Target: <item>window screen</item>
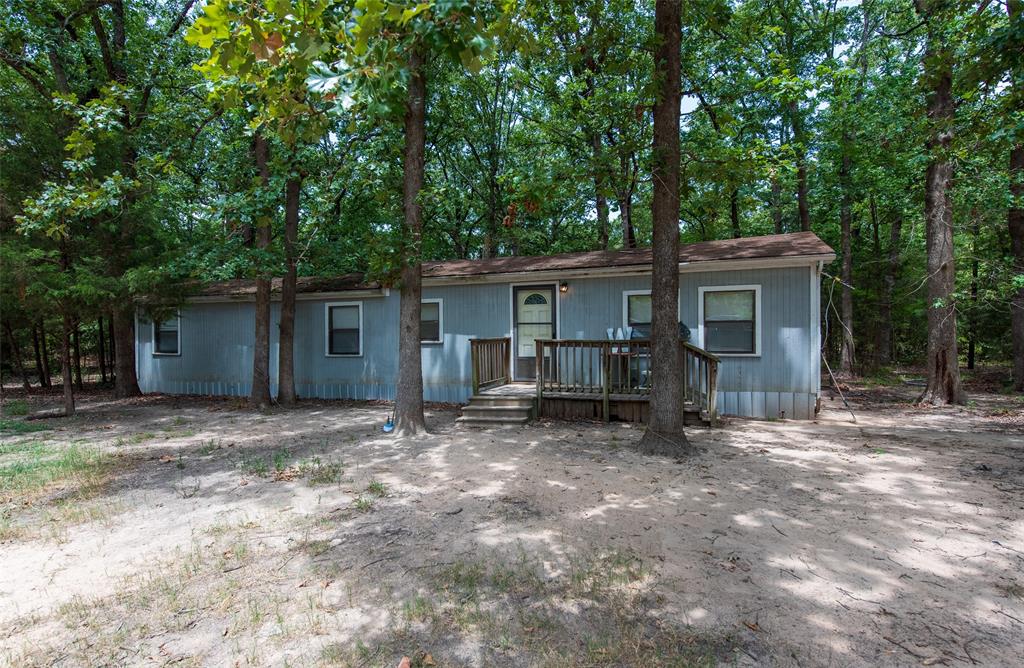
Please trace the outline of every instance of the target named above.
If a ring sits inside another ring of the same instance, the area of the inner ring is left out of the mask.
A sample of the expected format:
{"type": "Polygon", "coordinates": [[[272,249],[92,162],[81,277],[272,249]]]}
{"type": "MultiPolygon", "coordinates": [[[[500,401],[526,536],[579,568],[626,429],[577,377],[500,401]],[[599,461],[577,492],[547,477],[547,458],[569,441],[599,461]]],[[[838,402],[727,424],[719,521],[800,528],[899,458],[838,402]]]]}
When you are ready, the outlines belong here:
{"type": "Polygon", "coordinates": [[[627,295],[627,320],[626,325],[633,328],[637,334],[645,338],[650,336],[652,305],[650,294],[627,295]]]}
{"type": "Polygon", "coordinates": [[[360,355],[360,314],[358,305],[345,305],[328,307],[328,327],[329,345],[328,350],[330,355],[360,355]]]}
{"type": "Polygon", "coordinates": [[[756,354],[755,290],[737,290],[735,291],[709,291],[704,293],[704,347],[708,352],[739,354],[756,354]]]}
{"type": "Polygon", "coordinates": [[[439,342],[441,339],[441,306],[440,302],[422,302],[421,307],[420,338],[422,342],[439,342]]]}
{"type": "Polygon", "coordinates": [[[167,354],[176,355],[180,353],[179,342],[179,318],[175,317],[166,321],[154,323],[154,352],[158,354],[167,354]]]}

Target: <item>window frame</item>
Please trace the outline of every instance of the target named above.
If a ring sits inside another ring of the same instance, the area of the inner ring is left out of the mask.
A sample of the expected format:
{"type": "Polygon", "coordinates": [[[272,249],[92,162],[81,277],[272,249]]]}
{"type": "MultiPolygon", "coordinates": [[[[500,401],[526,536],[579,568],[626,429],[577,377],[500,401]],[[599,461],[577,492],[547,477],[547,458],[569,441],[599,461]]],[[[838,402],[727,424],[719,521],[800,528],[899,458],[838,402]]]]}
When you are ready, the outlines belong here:
{"type": "Polygon", "coordinates": [[[325,357],[340,358],[357,358],[363,356],[363,336],[364,332],[363,301],[348,301],[346,302],[326,302],[324,305],[324,329],[325,357]],[[331,308],[336,307],[351,307],[353,306],[357,307],[358,315],[358,353],[332,353],[330,350],[331,336],[331,308]]]}
{"type": "Polygon", "coordinates": [[[698,288],[698,340],[697,345],[703,349],[719,357],[748,357],[752,358],[761,357],[762,353],[762,313],[761,284],[748,284],[746,285],[730,285],[702,286],[698,288]],[[741,353],[731,352],[719,352],[707,350],[706,345],[706,338],[704,310],[705,296],[709,292],[754,292],[754,351],[741,353]]]}
{"type": "Polygon", "coordinates": [[[182,352],[182,333],[180,312],[176,312],[174,318],[177,322],[177,348],[176,352],[159,352],[157,349],[157,341],[158,325],[162,322],[167,322],[173,318],[169,318],[159,321],[154,318],[150,320],[151,332],[152,356],[172,357],[177,356],[181,356],[182,352]]]}
{"type": "Polygon", "coordinates": [[[444,318],[443,313],[443,298],[425,298],[421,300],[421,320],[422,318],[422,304],[435,303],[438,305],[438,338],[435,340],[420,340],[421,345],[443,345],[444,341],[444,327],[443,322],[444,318]]]}
{"type": "MultiPolygon", "coordinates": [[[[622,295],[623,304],[622,309],[622,324],[623,332],[628,327],[632,327],[629,322],[629,298],[635,296],[646,296],[651,297],[652,292],[649,288],[644,290],[631,290],[623,291],[622,295]]],[[[650,323],[648,323],[648,327],[650,327],[650,323]]],[[[652,303],[652,310],[653,308],[653,301],[652,303]]]]}

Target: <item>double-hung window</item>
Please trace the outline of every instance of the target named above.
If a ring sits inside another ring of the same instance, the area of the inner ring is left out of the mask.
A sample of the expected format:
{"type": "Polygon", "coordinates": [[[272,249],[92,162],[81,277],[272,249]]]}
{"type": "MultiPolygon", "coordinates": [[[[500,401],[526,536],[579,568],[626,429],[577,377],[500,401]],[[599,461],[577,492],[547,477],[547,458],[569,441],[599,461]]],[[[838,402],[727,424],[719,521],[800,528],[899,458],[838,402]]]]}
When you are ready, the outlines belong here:
{"type": "Polygon", "coordinates": [[[442,343],[443,330],[442,323],[442,299],[424,299],[421,304],[420,339],[422,343],[442,343]]]}
{"type": "Polygon", "coordinates": [[[348,303],[327,303],[326,308],[326,356],[360,356],[362,352],[362,302],[350,302],[348,303]]]}
{"type": "Polygon", "coordinates": [[[753,356],[760,355],[760,286],[719,286],[699,288],[699,305],[702,334],[702,347],[709,352],[726,355],[753,356]]]}
{"type": "Polygon", "coordinates": [[[153,321],[153,355],[180,355],[180,316],[176,315],[172,317],[161,321],[153,321]]]}
{"type": "Polygon", "coordinates": [[[624,323],[626,327],[632,328],[637,338],[646,338],[650,337],[652,306],[650,291],[631,291],[624,293],[624,323]]]}

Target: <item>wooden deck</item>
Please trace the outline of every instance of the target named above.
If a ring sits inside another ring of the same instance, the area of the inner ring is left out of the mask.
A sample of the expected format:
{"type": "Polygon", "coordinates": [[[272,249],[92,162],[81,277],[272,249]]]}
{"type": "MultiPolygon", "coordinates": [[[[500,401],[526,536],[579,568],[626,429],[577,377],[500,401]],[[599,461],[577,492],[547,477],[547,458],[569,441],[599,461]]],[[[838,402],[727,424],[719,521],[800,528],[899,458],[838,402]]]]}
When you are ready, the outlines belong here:
{"type": "MultiPolygon", "coordinates": [[[[605,395],[601,392],[549,392],[543,393],[540,403],[536,404],[539,414],[547,417],[566,419],[605,419],[604,408],[605,395]]],[[[649,394],[610,393],[608,397],[608,419],[642,423],[647,421],[649,414],[649,394]]],[[[531,382],[514,382],[493,386],[479,391],[477,397],[492,399],[503,398],[513,400],[531,399],[536,401],[537,393],[536,384],[531,382]]],[[[707,413],[691,401],[684,405],[686,425],[708,425],[711,421],[707,413]]]]}
{"type": "MultiPolygon", "coordinates": [[[[471,405],[493,403],[500,399],[508,399],[509,403],[530,400],[536,416],[570,419],[595,419],[643,422],[648,421],[651,385],[657,375],[650,362],[650,342],[646,340],[537,340],[536,345],[537,381],[511,382],[510,363],[511,341],[507,338],[472,340],[473,394],[471,405]]],[[[684,398],[683,409],[687,424],[712,424],[716,418],[715,400],[719,359],[713,355],[688,343],[680,342],[685,369],[681,382],[684,398]]]]}
{"type": "Polygon", "coordinates": [[[532,382],[513,382],[511,383],[505,383],[480,390],[477,394],[487,396],[510,397],[536,397],[536,384],[532,382]]]}

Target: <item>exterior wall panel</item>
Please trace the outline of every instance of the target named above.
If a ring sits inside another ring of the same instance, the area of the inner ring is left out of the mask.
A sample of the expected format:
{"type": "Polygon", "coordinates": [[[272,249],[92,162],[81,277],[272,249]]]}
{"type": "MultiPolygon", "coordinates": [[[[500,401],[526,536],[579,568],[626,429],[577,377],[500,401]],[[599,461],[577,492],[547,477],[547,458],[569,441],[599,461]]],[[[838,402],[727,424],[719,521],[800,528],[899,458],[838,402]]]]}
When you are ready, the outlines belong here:
{"type": "MultiPolygon", "coordinates": [[[[817,315],[820,308],[816,269],[805,267],[686,273],[680,275],[680,318],[691,329],[693,341],[699,340],[698,304],[700,286],[761,285],[761,354],[757,357],[721,356],[718,403],[722,413],[762,417],[811,418],[819,388],[817,315]]],[[[295,373],[298,396],[308,397],[394,400],[398,368],[398,338],[399,294],[396,290],[385,296],[298,301],[296,310],[295,373]],[[361,301],[363,307],[362,355],[355,357],[326,356],[326,303],[361,301]]],[[[141,319],[138,335],[138,365],[141,388],[148,392],[248,395],[252,369],[253,303],[193,303],[182,308],[181,356],[153,356],[150,324],[141,319]]],[[[509,283],[475,283],[424,288],[424,299],[442,299],[442,343],[422,345],[425,400],[462,403],[470,397],[470,339],[509,336],[511,329],[511,291],[509,283]]],[[[605,339],[608,329],[624,328],[623,292],[650,289],[650,276],[621,276],[569,280],[567,292],[558,294],[559,337],[569,339],[605,339]]],[[[272,307],[271,340],[272,391],[276,394],[279,320],[279,303],[272,307]]]]}

